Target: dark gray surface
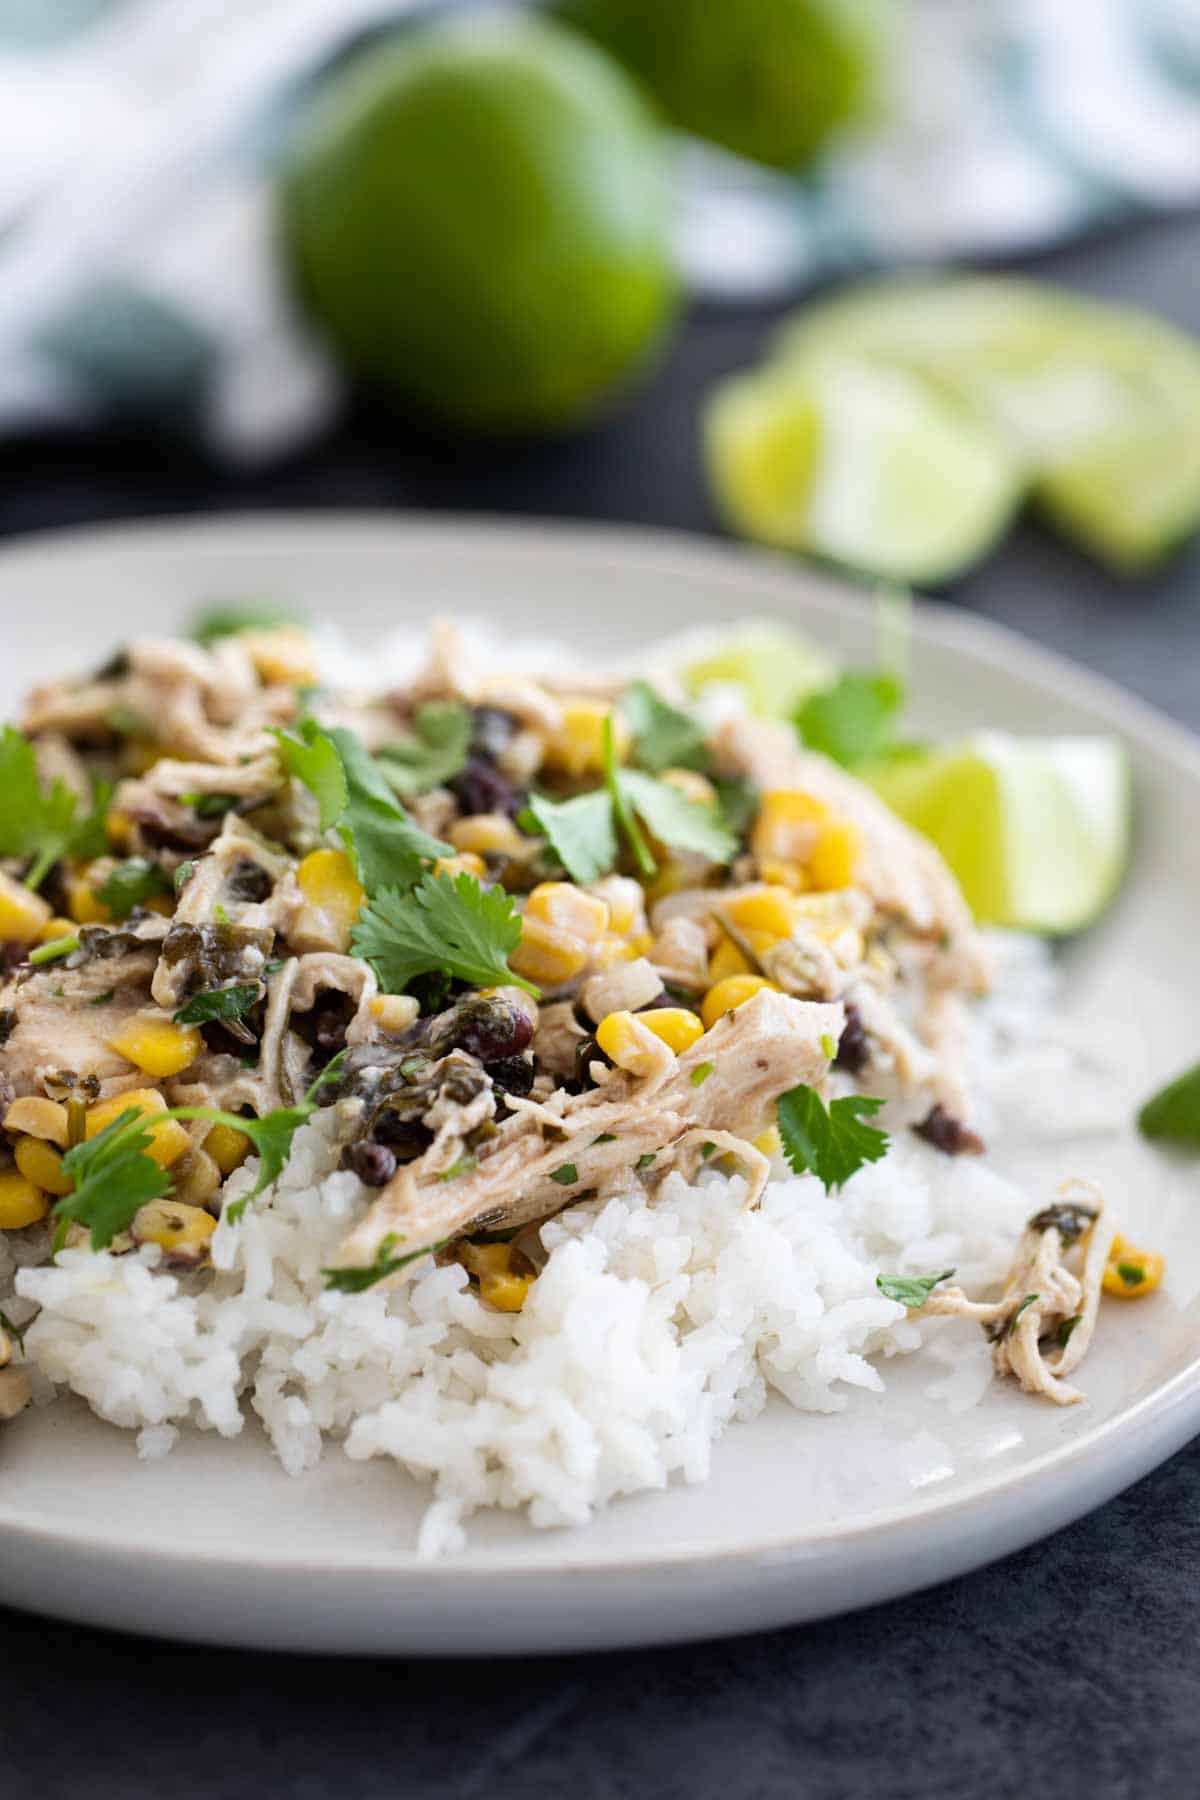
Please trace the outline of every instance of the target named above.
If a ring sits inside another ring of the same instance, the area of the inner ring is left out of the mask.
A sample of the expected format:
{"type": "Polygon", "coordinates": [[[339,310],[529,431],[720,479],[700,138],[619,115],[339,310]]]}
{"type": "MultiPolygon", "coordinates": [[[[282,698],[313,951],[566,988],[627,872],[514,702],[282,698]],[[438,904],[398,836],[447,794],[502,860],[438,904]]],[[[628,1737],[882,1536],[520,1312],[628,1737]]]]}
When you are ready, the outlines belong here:
{"type": "MultiPolygon", "coordinates": [[[[88,1795],[90,1800],[234,1800],[261,1795],[313,1800],[498,1795],[654,1800],[780,1800],[792,1796],[957,1800],[1042,1793],[1126,1800],[1200,1792],[1200,1567],[1200,1444],[1194,1444],[1126,1495],[1051,1541],[935,1591],[837,1622],[719,1645],[589,1659],[484,1664],[342,1663],[182,1649],[0,1614],[0,1797],[88,1795]]],[[[311,453],[268,475],[237,481],[205,467],[182,449],[121,439],[51,440],[0,447],[0,533],[141,514],[271,506],[463,508],[624,520],[714,531],[694,449],[697,404],[710,379],[753,358],[769,318],[760,314],[695,318],[657,378],[619,419],[565,446],[467,453],[417,440],[363,406],[311,453]]],[[[1200,726],[1200,554],[1194,546],[1157,575],[1132,585],[1115,581],[1029,525],[951,596],[1112,675],[1193,726],[1200,726]]],[[[1040,260],[1036,269],[1093,291],[1146,303],[1200,332],[1200,219],[1148,225],[1040,260]]]]}

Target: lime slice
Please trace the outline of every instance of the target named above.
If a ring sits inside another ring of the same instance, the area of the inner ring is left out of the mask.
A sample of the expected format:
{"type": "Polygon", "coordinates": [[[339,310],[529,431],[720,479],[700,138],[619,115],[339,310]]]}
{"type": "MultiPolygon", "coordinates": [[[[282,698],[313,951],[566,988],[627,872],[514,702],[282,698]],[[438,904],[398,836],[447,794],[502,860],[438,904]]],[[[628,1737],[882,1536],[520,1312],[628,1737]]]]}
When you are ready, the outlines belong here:
{"type": "Polygon", "coordinates": [[[1135,570],[1154,563],[1200,523],[1200,347],[1184,334],[1147,315],[1017,280],[966,278],[938,283],[910,280],[873,284],[825,307],[808,311],[782,331],[775,347],[781,362],[804,366],[816,355],[855,354],[922,376],[1005,430],[1033,472],[1033,496],[1062,531],[1120,570],[1135,570]]]}
{"type": "Polygon", "coordinates": [[[979,559],[1007,524],[1023,491],[1023,469],[1005,434],[998,433],[955,397],[938,391],[919,375],[861,358],[830,353],[725,382],[710,400],[705,422],[708,468],[717,499],[735,529],[780,548],[804,551],[893,581],[934,582],[950,578],[979,559]]]}
{"type": "Polygon", "coordinates": [[[1107,906],[1125,869],[1129,849],[1130,785],[1126,755],[1118,740],[1102,737],[1023,739],[989,731],[927,754],[920,754],[861,773],[895,812],[936,844],[957,877],[979,923],[1058,934],[1077,930],[1094,920],[1107,906]]]}
{"type": "Polygon", "coordinates": [[[674,669],[687,694],[694,699],[715,685],[740,688],[751,713],[765,719],[789,719],[797,706],[810,694],[831,685],[838,673],[836,663],[800,632],[766,623],[739,627],[736,632],[710,635],[698,641],[690,639],[685,660],[674,669]]]}

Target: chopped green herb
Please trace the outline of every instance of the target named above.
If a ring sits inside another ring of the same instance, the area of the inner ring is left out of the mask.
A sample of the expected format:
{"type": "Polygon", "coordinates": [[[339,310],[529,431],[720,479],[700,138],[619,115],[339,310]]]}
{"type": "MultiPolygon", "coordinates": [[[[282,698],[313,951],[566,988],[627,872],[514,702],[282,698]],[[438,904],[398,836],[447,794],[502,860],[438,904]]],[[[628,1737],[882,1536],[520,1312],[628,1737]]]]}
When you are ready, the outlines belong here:
{"type": "Polygon", "coordinates": [[[635,1167],[638,1172],[643,1171],[651,1166],[656,1159],[658,1152],[647,1152],[639,1156],[636,1162],[635,1167]]]}
{"type": "Polygon", "coordinates": [[[700,1147],[700,1156],[702,1161],[707,1161],[714,1154],[716,1147],[712,1142],[705,1142],[700,1147]]]}
{"type": "Polygon", "coordinates": [[[884,756],[892,746],[893,726],[905,702],[905,686],[896,675],[884,672],[851,671],[842,675],[832,687],[807,697],[794,716],[795,727],[804,744],[848,768],[884,756]]]}
{"type": "Polygon", "coordinates": [[[936,1274],[909,1276],[878,1274],[875,1285],[886,1298],[902,1305],[911,1310],[919,1310],[925,1303],[933,1289],[942,1282],[951,1278],[956,1271],[952,1268],[936,1274]]]}
{"type": "Polygon", "coordinates": [[[559,1185],[565,1187],[573,1185],[578,1181],[578,1172],[575,1163],[566,1163],[550,1173],[550,1179],[559,1185]]]}
{"type": "Polygon", "coordinates": [[[62,1159],[62,1171],[73,1183],[72,1191],[58,1200],[53,1209],[58,1225],[54,1245],[55,1253],[62,1246],[69,1223],[75,1221],[90,1229],[92,1250],[104,1249],[120,1233],[127,1229],[142,1204],[170,1192],[172,1176],[146,1153],[152,1141],[145,1116],[129,1107],[94,1137],[67,1150],[62,1159]]]}
{"type": "Polygon", "coordinates": [[[1126,1286],[1139,1286],[1147,1279],[1144,1266],[1119,1261],[1116,1266],[1117,1272],[1126,1286]]]}
{"type": "Polygon", "coordinates": [[[639,765],[653,774],[671,768],[684,768],[706,772],[711,761],[704,729],[694,718],[664,701],[648,683],[638,680],[621,696],[620,709],[633,735],[633,757],[639,765]]]}
{"type": "Polygon", "coordinates": [[[2,1309],[0,1309],[0,1326],[16,1344],[20,1353],[24,1356],[24,1334],[22,1329],[16,1326],[2,1309]]]}
{"type": "Polygon", "coordinates": [[[611,796],[605,789],[599,789],[558,803],[540,795],[532,795],[518,822],[523,829],[546,836],[552,849],[572,879],[581,885],[593,882],[613,867],[617,853],[611,796]]]}
{"type": "Polygon", "coordinates": [[[239,798],[234,795],[219,793],[205,793],[194,791],[179,795],[180,801],[191,808],[199,819],[210,819],[223,816],[239,804],[239,798]]]}
{"type": "Polygon", "coordinates": [[[47,791],[38,778],[34,748],[16,729],[6,725],[0,735],[0,856],[30,863],[24,885],[35,891],[53,866],[71,846],[76,827],[77,796],[58,778],[47,791]]]}
{"type": "Polygon", "coordinates": [[[704,1062],[697,1065],[690,1073],[690,1083],[695,1087],[700,1087],[711,1075],[714,1071],[715,1065],[710,1062],[704,1062]]]}
{"type": "Polygon", "coordinates": [[[31,951],[29,958],[31,965],[40,966],[69,955],[80,947],[80,939],[78,934],[71,934],[41,945],[31,951]]]}
{"type": "Polygon", "coordinates": [[[326,1278],[326,1287],[334,1291],[355,1294],[365,1291],[411,1263],[427,1255],[432,1255],[446,1247],[450,1240],[444,1240],[399,1256],[391,1254],[396,1245],[405,1241],[397,1234],[389,1233],[381,1241],[373,1263],[364,1268],[327,1268],[322,1271],[326,1278]]]}
{"type": "Polygon", "coordinates": [[[98,1007],[108,1004],[114,997],[116,991],[114,987],[99,994],[89,1000],[88,1004],[93,1007],[98,1007]]]}
{"type": "Polygon", "coordinates": [[[785,1156],[794,1173],[814,1173],[829,1193],[842,1187],[864,1164],[881,1160],[889,1147],[886,1132],[862,1123],[861,1118],[874,1116],[885,1102],[857,1094],[832,1101],[827,1110],[818,1092],[802,1083],[778,1098],[775,1110],[785,1156]]]}
{"type": "Polygon", "coordinates": [[[520,942],[521,920],[509,895],[501,887],[485,888],[466,872],[453,877],[426,872],[409,894],[390,889],[379,894],[362,911],[352,933],[353,951],[371,964],[385,992],[401,993],[416,976],[438,971],[480,987],[516,984],[536,995],[537,989],[510,970],[507,959],[520,942]]]}
{"type": "Polygon", "coordinates": [[[444,1182],[449,1182],[474,1171],[477,1166],[477,1158],[470,1154],[463,1154],[449,1168],[439,1174],[437,1180],[444,1182]]]}
{"type": "Polygon", "coordinates": [[[617,784],[626,800],[656,839],[676,850],[695,852],[717,863],[727,863],[737,851],[737,841],[715,809],[693,801],[673,786],[638,771],[622,771],[617,774],[617,784]]]}
{"type": "Polygon", "coordinates": [[[604,720],[603,750],[605,782],[611,803],[613,817],[619,830],[628,842],[636,863],[642,875],[649,878],[657,874],[657,865],[641,832],[620,778],[617,764],[613,724],[611,715],[604,720]]]}
{"type": "Polygon", "coordinates": [[[1149,1138],[1200,1149],[1200,1064],[1196,1064],[1166,1086],[1145,1103],[1138,1114],[1138,1126],[1143,1135],[1149,1138]]]}
{"type": "Polygon", "coordinates": [[[280,760],[286,772],[306,786],[318,802],[320,830],[324,831],[336,824],[345,811],[349,801],[349,789],[338,748],[329,734],[312,719],[305,719],[296,727],[296,734],[280,729],[272,731],[279,746],[280,760]]]}
{"type": "Polygon", "coordinates": [[[714,782],[722,815],[726,826],[736,839],[742,840],[752,824],[758,811],[759,795],[756,786],[745,776],[717,777],[714,782]]]}
{"type": "Polygon", "coordinates": [[[185,1025],[197,1025],[217,1021],[237,1021],[256,1004],[262,992],[261,983],[247,983],[198,992],[173,1014],[174,1023],[185,1025]]]}
{"type": "Polygon", "coordinates": [[[1025,1296],[1010,1318],[1004,1336],[1012,1336],[1019,1320],[1026,1310],[1032,1306],[1041,1296],[1037,1293],[1032,1293],[1025,1296]]]}
{"type": "Polygon", "coordinates": [[[403,796],[416,795],[445,784],[460,772],[466,764],[472,739],[473,725],[470,709],[457,703],[436,703],[419,707],[413,717],[414,735],[409,739],[392,743],[376,752],[376,758],[392,787],[403,796]]]}
{"type": "Polygon", "coordinates": [[[137,907],[154,897],[172,891],[172,881],[158,864],[138,855],[127,859],[114,868],[97,892],[97,899],[107,908],[115,920],[123,920],[137,907]]]}
{"type": "Polygon", "coordinates": [[[1060,1323],[1056,1336],[1056,1340],[1059,1347],[1065,1350],[1073,1333],[1082,1320],[1082,1314],[1076,1314],[1066,1318],[1060,1323]]]}
{"type": "Polygon", "coordinates": [[[113,792],[113,783],[100,778],[93,778],[89,811],[74,825],[68,847],[69,853],[83,861],[94,860],[106,854],[109,848],[106,819],[113,792]]]}
{"type": "Polygon", "coordinates": [[[176,868],[173,878],[173,885],[176,893],[182,892],[183,887],[191,880],[197,865],[193,858],[183,862],[176,868]]]}
{"type": "Polygon", "coordinates": [[[820,1048],[827,1060],[832,1061],[836,1055],[837,1045],[832,1036],[824,1033],[819,1040],[820,1048]]]}
{"type": "Polygon", "coordinates": [[[217,605],[204,609],[193,618],[189,633],[195,641],[206,647],[223,638],[252,630],[273,630],[302,623],[295,614],[282,607],[269,603],[252,602],[245,604],[217,605]]]}
{"type": "Polygon", "coordinates": [[[121,737],[149,736],[147,723],[140,715],[127,706],[120,704],[115,704],[106,709],[104,716],[104,722],[112,732],[121,737]]]}
{"type": "Polygon", "coordinates": [[[616,1134],[605,1132],[596,1137],[592,1142],[593,1146],[616,1141],[616,1134]]]}

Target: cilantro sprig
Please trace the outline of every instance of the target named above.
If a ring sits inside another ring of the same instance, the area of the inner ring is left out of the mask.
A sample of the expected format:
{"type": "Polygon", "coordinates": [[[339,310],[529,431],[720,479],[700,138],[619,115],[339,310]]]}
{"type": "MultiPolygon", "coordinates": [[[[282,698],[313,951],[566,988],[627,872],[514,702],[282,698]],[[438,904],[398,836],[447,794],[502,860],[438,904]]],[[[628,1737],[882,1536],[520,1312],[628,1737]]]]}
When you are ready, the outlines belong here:
{"type": "Polygon", "coordinates": [[[198,1025],[213,1022],[237,1022],[257,1003],[263,990],[259,982],[251,982],[202,991],[195,994],[173,1014],[173,1022],[183,1025],[198,1025]]]}
{"type": "Polygon", "coordinates": [[[613,867],[617,854],[617,842],[610,794],[603,788],[556,803],[544,796],[532,795],[518,822],[522,828],[545,836],[558,859],[575,882],[586,885],[598,879],[613,867]]]}
{"type": "Polygon", "coordinates": [[[775,1110],[785,1157],[795,1174],[814,1173],[829,1193],[843,1187],[860,1168],[885,1156],[889,1141],[886,1133],[861,1121],[875,1115],[885,1102],[857,1094],[833,1100],[827,1108],[815,1089],[801,1083],[779,1097],[775,1110]]]}
{"type": "Polygon", "coordinates": [[[159,865],[143,857],[133,856],[120,863],[115,867],[97,892],[97,898],[109,911],[114,920],[123,920],[137,907],[158,895],[172,892],[173,884],[171,879],[159,865]]]}
{"type": "Polygon", "coordinates": [[[355,1294],[365,1291],[423,1256],[432,1255],[444,1248],[450,1240],[445,1240],[399,1255],[392,1254],[396,1246],[405,1240],[399,1234],[389,1233],[380,1242],[374,1261],[365,1267],[323,1268],[327,1288],[333,1291],[355,1294]]]}
{"type": "Polygon", "coordinates": [[[362,911],[352,933],[353,952],[371,964],[385,992],[401,992],[418,976],[437,971],[479,987],[515,984],[536,996],[539,990],[511,970],[507,961],[521,939],[521,919],[508,893],[500,887],[484,888],[472,875],[435,875],[427,871],[408,893],[390,887],[379,893],[362,911]]]}
{"type": "Polygon", "coordinates": [[[39,780],[33,746],[18,730],[7,725],[0,734],[0,856],[30,863],[24,885],[35,891],[55,864],[74,847],[78,835],[84,833],[89,847],[95,839],[95,806],[82,821],[77,820],[78,798],[59,777],[46,789],[39,780]]]}
{"type": "Polygon", "coordinates": [[[885,1297],[902,1305],[911,1310],[918,1310],[924,1305],[934,1288],[954,1275],[955,1270],[951,1268],[935,1274],[908,1276],[879,1273],[876,1278],[876,1286],[885,1297]]]}
{"type": "Polygon", "coordinates": [[[648,683],[639,680],[631,684],[621,697],[620,710],[633,735],[633,757],[639,766],[653,774],[672,768],[685,768],[707,773],[712,762],[704,727],[690,715],[670,705],[648,683]]]}
{"type": "Polygon", "coordinates": [[[830,687],[808,696],[794,715],[794,725],[804,744],[848,768],[883,757],[894,749],[894,728],[906,700],[905,686],[897,675],[884,671],[847,671],[830,687]]]}
{"type": "Polygon", "coordinates": [[[417,708],[413,718],[413,736],[385,745],[375,755],[390,784],[402,796],[416,795],[445,784],[463,769],[467,761],[473,733],[472,715],[468,708],[456,703],[431,703],[417,708]]]}

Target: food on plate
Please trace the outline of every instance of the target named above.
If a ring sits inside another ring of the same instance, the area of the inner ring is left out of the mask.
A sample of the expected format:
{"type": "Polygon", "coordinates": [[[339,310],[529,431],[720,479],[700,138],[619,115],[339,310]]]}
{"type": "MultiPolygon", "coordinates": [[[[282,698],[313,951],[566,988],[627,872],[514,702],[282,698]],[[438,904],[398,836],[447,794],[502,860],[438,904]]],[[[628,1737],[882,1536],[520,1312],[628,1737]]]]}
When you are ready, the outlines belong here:
{"type": "Polygon", "coordinates": [[[528,1505],[535,1524],[579,1520],[612,1494],[702,1472],[723,1424],[762,1406],[768,1382],[801,1407],[840,1407],[843,1386],[881,1386],[872,1358],[918,1347],[929,1321],[955,1314],[984,1328],[953,1340],[950,1359],[1068,1404],[1104,1290],[1128,1296],[1157,1287],[1162,1263],[1116,1241],[1099,1191],[1072,1178],[1047,1205],[986,1167],[979,1072],[1013,1053],[1011,1023],[978,1055],[997,963],[1012,952],[982,936],[944,859],[844,765],[890,741],[896,679],[850,673],[804,699],[795,726],[730,703],[689,711],[681,684],[481,658],[452,626],[438,627],[423,664],[396,678],[325,681],[317,640],[279,615],[208,614],[195,640],[135,639],[86,676],[56,675],[34,690],[0,743],[0,1129],[0,1411],[57,1382],[162,1455],[185,1422],[236,1435],[245,1391],[289,1469],[311,1467],[329,1433],[353,1456],[390,1455],[438,1484],[421,1543],[431,1553],[461,1542],[461,1521],[477,1504],[528,1505]]]}

